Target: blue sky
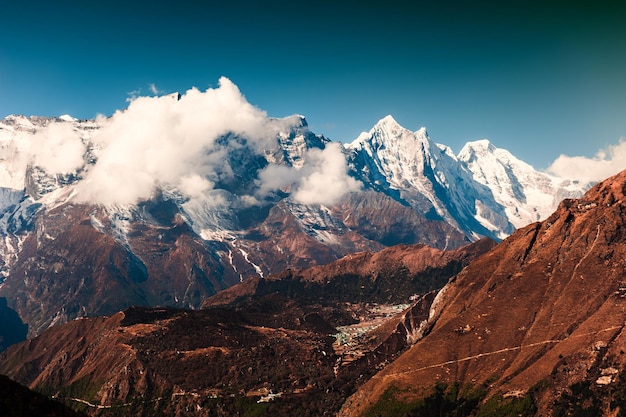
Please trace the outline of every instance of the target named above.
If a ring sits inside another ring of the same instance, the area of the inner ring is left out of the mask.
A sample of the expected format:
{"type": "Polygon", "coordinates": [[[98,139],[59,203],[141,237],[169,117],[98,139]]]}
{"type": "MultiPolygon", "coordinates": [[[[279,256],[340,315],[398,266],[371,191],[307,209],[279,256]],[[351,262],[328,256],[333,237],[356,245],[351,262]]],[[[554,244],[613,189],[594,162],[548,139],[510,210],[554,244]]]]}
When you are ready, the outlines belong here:
{"type": "Polygon", "coordinates": [[[538,168],[545,168],[560,154],[591,156],[626,136],[626,7],[614,2],[532,1],[418,1],[411,5],[393,2],[222,2],[103,1],[99,2],[61,0],[53,2],[36,1],[2,3],[0,21],[0,118],[10,114],[54,116],[68,113],[83,119],[125,108],[131,94],[152,95],[151,85],[161,93],[215,87],[221,75],[231,78],[250,102],[278,118],[296,113],[305,115],[313,131],[334,140],[349,141],[389,113],[402,125],[413,130],[425,125],[433,140],[451,146],[457,153],[466,141],[487,138],[538,168]]]}

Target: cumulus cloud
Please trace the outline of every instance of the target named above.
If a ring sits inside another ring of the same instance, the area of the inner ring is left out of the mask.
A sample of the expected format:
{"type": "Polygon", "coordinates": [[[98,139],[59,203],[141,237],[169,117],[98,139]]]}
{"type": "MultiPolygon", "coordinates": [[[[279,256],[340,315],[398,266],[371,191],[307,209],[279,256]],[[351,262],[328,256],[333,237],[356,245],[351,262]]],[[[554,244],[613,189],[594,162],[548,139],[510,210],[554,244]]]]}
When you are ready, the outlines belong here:
{"type": "Polygon", "coordinates": [[[583,182],[593,182],[600,181],[626,169],[626,141],[622,140],[616,145],[610,145],[607,149],[598,151],[596,155],[591,158],[580,156],[573,156],[561,155],[548,167],[547,171],[560,177],[576,180],[583,182]]]}
{"type": "Polygon", "coordinates": [[[83,181],[77,185],[80,200],[98,203],[115,203],[126,204],[149,199],[157,188],[165,185],[174,187],[190,197],[196,196],[213,188],[215,182],[232,173],[226,157],[232,148],[242,145],[217,140],[230,132],[247,138],[247,145],[256,153],[276,145],[276,131],[266,113],[250,104],[231,81],[222,77],[217,88],[202,92],[194,87],[181,96],[175,95],[156,97],[138,97],[131,101],[126,110],[117,112],[108,119],[100,118],[101,129],[93,139],[98,150],[96,164],[90,167],[83,181]]]}
{"type": "Polygon", "coordinates": [[[71,124],[62,123],[60,124],[50,124],[45,128],[36,132],[32,140],[30,152],[33,164],[40,167],[50,174],[66,174],[74,172],[80,168],[84,163],[83,156],[86,149],[79,134],[73,128],[71,124]]]}
{"type": "MultiPolygon", "coordinates": [[[[329,144],[324,150],[314,149],[305,152],[302,167],[290,167],[271,163],[254,173],[239,173],[230,162],[247,166],[246,157],[258,162],[260,157],[277,153],[279,133],[302,127],[301,117],[270,119],[265,112],[250,104],[230,80],[221,77],[218,88],[210,88],[203,92],[193,88],[181,95],[134,97],[126,109],[109,117],[99,116],[96,121],[99,129],[85,131],[68,122],[51,123],[12,145],[0,148],[0,159],[9,161],[0,168],[7,168],[0,175],[9,186],[21,186],[23,180],[12,178],[11,172],[25,172],[28,164],[36,165],[51,175],[72,173],[80,170],[82,179],[76,183],[76,201],[94,204],[132,204],[149,199],[161,191],[186,197],[185,207],[207,216],[207,222],[215,213],[214,207],[245,207],[259,203],[260,199],[279,189],[289,192],[295,201],[307,204],[332,204],[345,193],[360,189],[361,184],[347,174],[347,164],[340,143],[329,144]],[[227,190],[231,185],[245,189],[248,195],[239,195],[227,190]],[[92,163],[86,164],[87,143],[92,163]],[[255,177],[254,187],[248,181],[255,177]]],[[[255,161],[250,167],[260,166],[255,161]]]]}
{"type": "Polygon", "coordinates": [[[272,189],[280,189],[289,187],[292,192],[292,197],[295,201],[305,204],[332,204],[348,192],[358,191],[361,187],[361,183],[348,175],[345,156],[341,149],[341,145],[337,143],[331,143],[324,150],[312,149],[307,151],[304,164],[299,170],[292,167],[270,165],[259,173],[259,178],[262,184],[259,190],[260,195],[272,189]]]}

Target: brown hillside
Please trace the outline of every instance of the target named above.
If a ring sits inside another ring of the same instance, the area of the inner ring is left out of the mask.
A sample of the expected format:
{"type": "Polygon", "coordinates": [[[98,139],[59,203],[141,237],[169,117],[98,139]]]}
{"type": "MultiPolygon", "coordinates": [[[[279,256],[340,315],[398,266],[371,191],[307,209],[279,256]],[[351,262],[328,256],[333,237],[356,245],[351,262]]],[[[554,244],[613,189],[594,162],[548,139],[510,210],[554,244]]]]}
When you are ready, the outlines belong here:
{"type": "Polygon", "coordinates": [[[325,268],[284,273],[265,279],[250,279],[210,299],[202,310],[191,311],[162,308],[133,308],[107,318],[85,318],[50,328],[37,337],[10,348],[0,356],[0,370],[24,385],[69,401],[90,414],[99,416],[132,415],[228,416],[255,412],[275,416],[335,414],[357,386],[408,347],[423,331],[435,293],[413,297],[424,289],[438,288],[473,259],[488,251],[496,243],[484,240],[458,250],[446,252],[419,245],[390,248],[379,254],[361,254],[345,258],[325,268]]]}
{"type": "Polygon", "coordinates": [[[497,243],[486,238],[458,249],[445,251],[420,244],[412,245],[399,245],[384,249],[378,252],[361,252],[349,255],[328,264],[301,270],[288,270],[282,273],[269,276],[265,279],[253,278],[218,293],[205,301],[204,306],[232,304],[256,296],[260,296],[277,292],[299,300],[324,303],[342,301],[348,302],[409,303],[413,295],[426,293],[444,286],[448,280],[475,259],[492,249],[497,243]]]}
{"type": "Polygon", "coordinates": [[[623,332],[626,316],[626,170],[593,187],[581,200],[564,200],[555,213],[544,222],[532,224],[516,232],[492,251],[467,267],[439,295],[435,303],[439,315],[429,334],[364,385],[344,405],[340,416],[359,416],[381,399],[382,394],[395,392],[395,400],[408,404],[431,393],[435,383],[458,384],[466,389],[478,388],[487,390],[488,395],[520,396],[541,381],[542,391],[532,391],[539,415],[550,415],[558,408],[571,411],[578,407],[591,413],[610,415],[620,407],[618,388],[625,382],[626,338],[623,332]]]}

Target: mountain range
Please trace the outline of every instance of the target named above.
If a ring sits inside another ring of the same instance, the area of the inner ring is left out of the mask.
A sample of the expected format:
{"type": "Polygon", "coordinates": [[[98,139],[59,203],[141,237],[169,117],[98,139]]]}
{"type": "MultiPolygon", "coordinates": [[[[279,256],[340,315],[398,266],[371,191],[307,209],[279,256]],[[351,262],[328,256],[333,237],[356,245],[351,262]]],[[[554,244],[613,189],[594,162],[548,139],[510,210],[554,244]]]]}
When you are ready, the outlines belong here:
{"type": "Polygon", "coordinates": [[[107,317],[86,318],[51,327],[30,340],[12,346],[0,355],[0,372],[29,387],[62,400],[91,415],[155,415],[200,416],[216,415],[391,416],[438,415],[450,416],[621,415],[626,406],[623,378],[626,367],[624,331],[626,286],[623,279],[626,268],[626,171],[597,184],[579,199],[565,199],[547,219],[522,227],[498,244],[488,237],[455,250],[441,250],[422,245],[399,245],[374,253],[353,254],[328,264],[248,279],[205,300],[200,310],[134,307],[107,317]]]}
{"type": "MultiPolygon", "coordinates": [[[[58,118],[10,116],[0,121],[0,253],[2,260],[0,294],[28,327],[30,337],[51,326],[85,316],[111,314],[133,305],[199,308],[207,297],[251,277],[264,277],[291,268],[305,268],[330,262],[352,253],[378,250],[398,244],[425,244],[438,249],[455,249],[486,236],[499,241],[526,224],[545,218],[564,197],[579,197],[589,186],[542,173],[485,140],[468,143],[457,156],[448,147],[433,142],[424,129],[409,132],[388,115],[350,144],[338,144],[310,131],[303,116],[263,120],[264,140],[256,138],[254,129],[235,129],[206,133],[215,137],[184,157],[184,168],[203,174],[177,177],[169,170],[167,157],[175,158],[178,147],[193,146],[182,132],[180,138],[167,137],[165,152],[156,145],[160,132],[149,130],[148,147],[139,149],[130,142],[135,128],[120,121],[132,108],[106,119],[78,120],[66,115],[58,118]],[[147,181],[149,193],[137,186],[147,181]],[[136,161],[129,173],[127,160],[136,161]],[[127,142],[113,141],[120,136],[127,142]]],[[[156,98],[174,105],[186,98],[175,95],[156,98]]]]}

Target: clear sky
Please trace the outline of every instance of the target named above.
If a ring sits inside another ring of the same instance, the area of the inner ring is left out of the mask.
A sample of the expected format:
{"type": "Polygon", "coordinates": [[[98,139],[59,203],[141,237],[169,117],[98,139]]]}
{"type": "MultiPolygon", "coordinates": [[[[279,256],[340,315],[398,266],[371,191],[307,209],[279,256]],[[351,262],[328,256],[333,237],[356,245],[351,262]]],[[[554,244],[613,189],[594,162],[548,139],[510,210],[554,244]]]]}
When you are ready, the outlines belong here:
{"type": "Polygon", "coordinates": [[[312,130],[334,140],[350,141],[387,114],[412,131],[425,125],[432,139],[458,151],[466,141],[487,138],[538,168],[545,168],[560,154],[591,156],[626,136],[626,8],[621,1],[414,1],[412,5],[391,1],[243,2],[234,0],[217,2],[177,0],[41,1],[0,1],[0,117],[12,114],[56,116],[67,113],[83,119],[125,108],[133,94],[149,95],[215,87],[221,75],[231,78],[250,102],[276,118],[297,113],[306,116],[312,130]]]}

